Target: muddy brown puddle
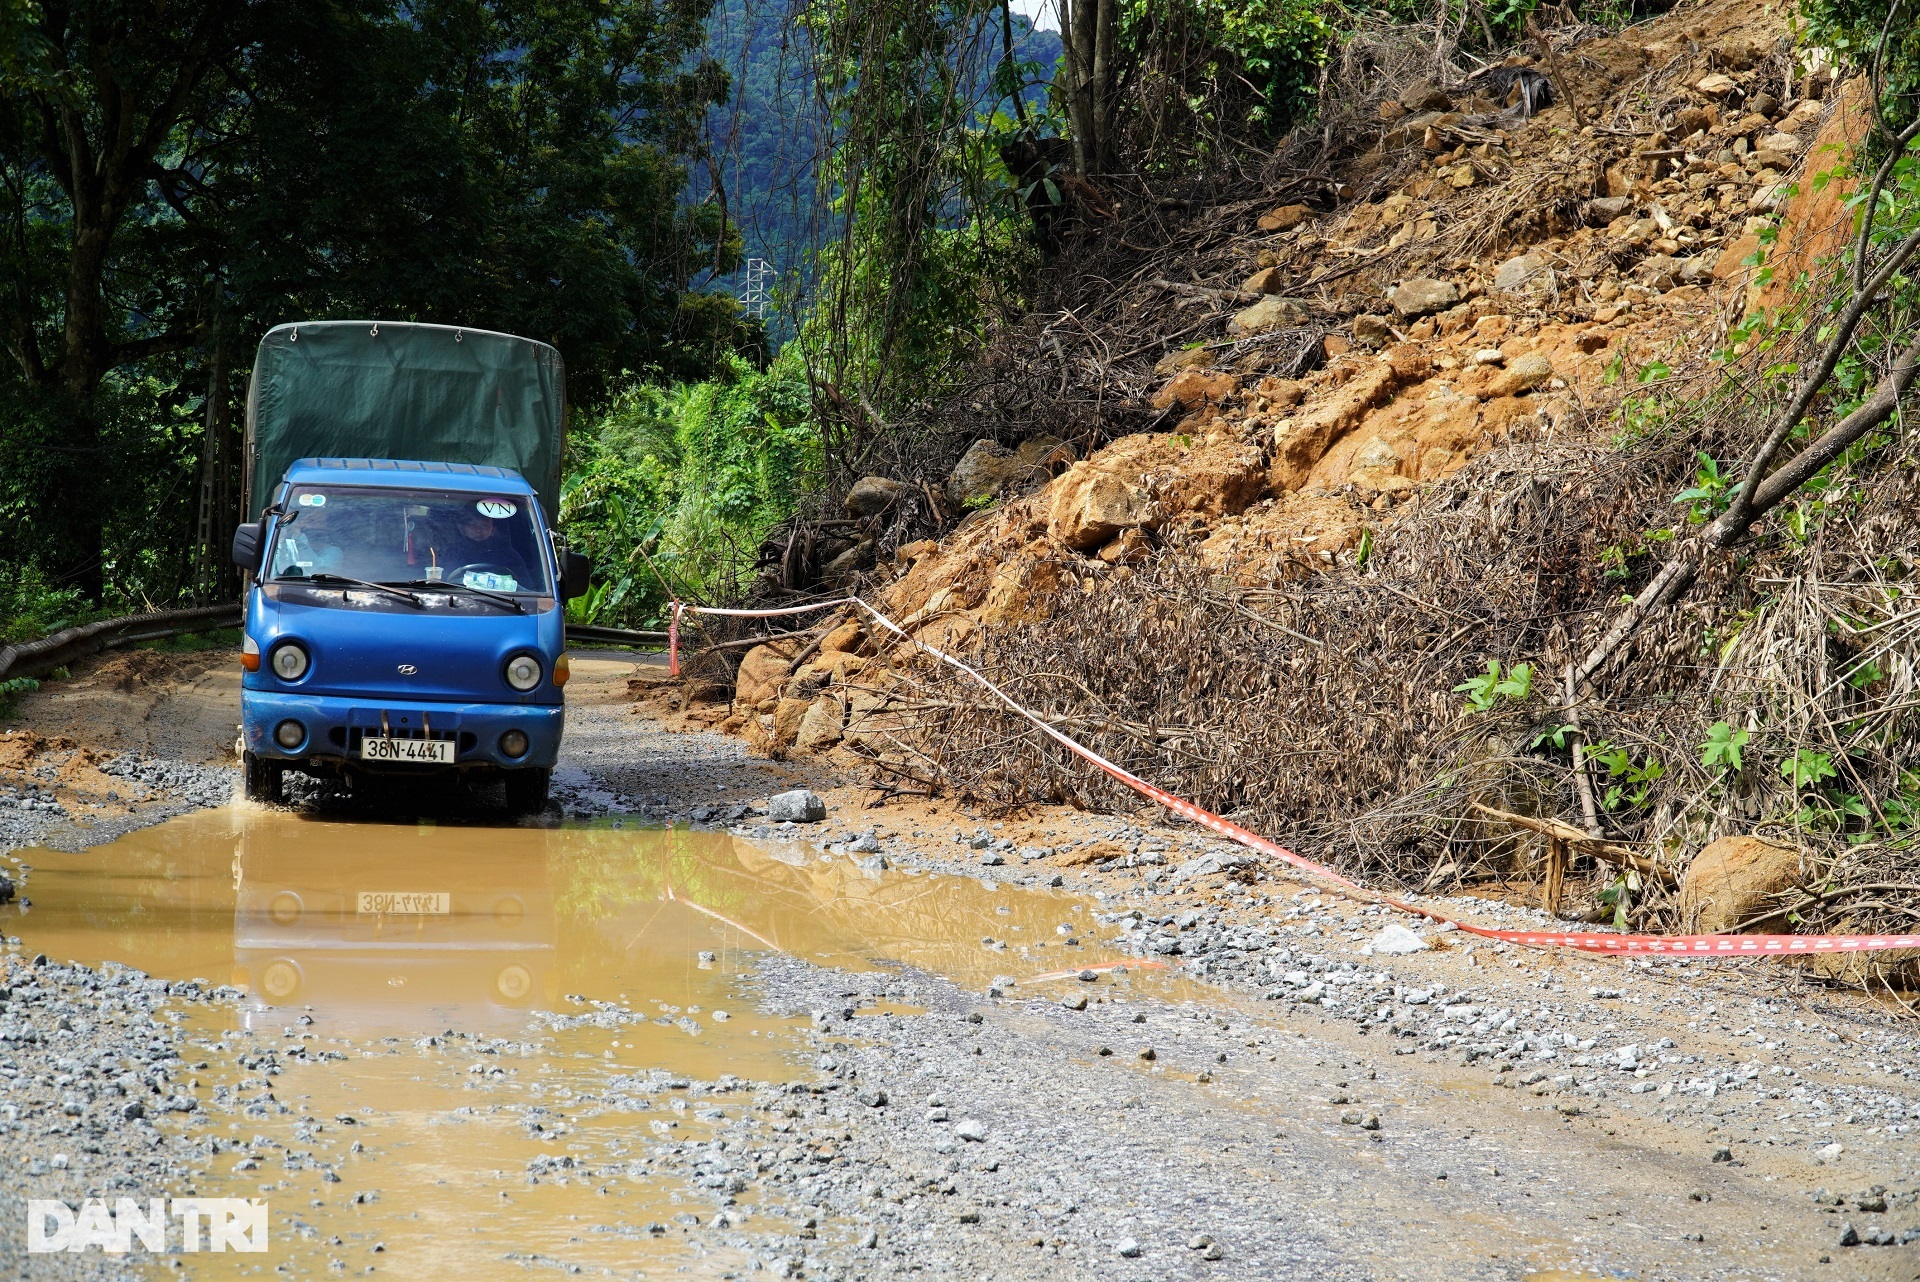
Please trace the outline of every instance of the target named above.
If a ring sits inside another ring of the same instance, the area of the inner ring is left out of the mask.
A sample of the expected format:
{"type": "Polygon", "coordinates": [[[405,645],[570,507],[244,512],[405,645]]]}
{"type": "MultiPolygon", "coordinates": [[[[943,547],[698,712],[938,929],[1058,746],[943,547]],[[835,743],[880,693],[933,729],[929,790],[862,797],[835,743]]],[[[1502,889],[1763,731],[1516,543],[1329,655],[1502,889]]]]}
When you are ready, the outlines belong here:
{"type": "Polygon", "coordinates": [[[266,1198],[271,1240],[266,1254],[143,1257],[157,1277],[378,1274],[518,1279],[557,1268],[624,1277],[736,1274],[751,1262],[706,1251],[697,1225],[720,1213],[747,1226],[779,1211],[653,1172],[651,1149],[705,1136],[714,1121],[751,1107],[757,1085],[812,1079],[791,1021],[760,1015],[746,979],[759,955],[776,951],[851,970],[906,963],[979,988],[994,978],[1123,960],[1093,942],[1066,948],[1059,927],[1091,928],[1087,900],[960,878],[868,871],[799,843],[760,845],[721,833],[590,825],[549,829],[357,822],[239,806],[187,816],[77,855],[23,850],[32,905],[17,921],[27,952],[94,965],[115,961],[160,977],[231,985],[244,991],[239,1018],[192,1013],[184,1079],[211,1122],[210,1176],[161,1194],[266,1198]]]}

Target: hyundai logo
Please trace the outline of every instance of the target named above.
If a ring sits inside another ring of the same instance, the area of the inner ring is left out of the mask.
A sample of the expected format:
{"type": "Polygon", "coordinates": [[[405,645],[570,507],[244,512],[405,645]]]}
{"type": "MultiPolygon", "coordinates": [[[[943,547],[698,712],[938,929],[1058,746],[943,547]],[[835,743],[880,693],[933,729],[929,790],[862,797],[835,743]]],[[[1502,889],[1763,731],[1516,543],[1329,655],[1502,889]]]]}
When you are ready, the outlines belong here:
{"type": "Polygon", "coordinates": [[[411,664],[400,664],[397,671],[402,675],[410,676],[416,674],[417,670],[416,666],[411,664]]]}

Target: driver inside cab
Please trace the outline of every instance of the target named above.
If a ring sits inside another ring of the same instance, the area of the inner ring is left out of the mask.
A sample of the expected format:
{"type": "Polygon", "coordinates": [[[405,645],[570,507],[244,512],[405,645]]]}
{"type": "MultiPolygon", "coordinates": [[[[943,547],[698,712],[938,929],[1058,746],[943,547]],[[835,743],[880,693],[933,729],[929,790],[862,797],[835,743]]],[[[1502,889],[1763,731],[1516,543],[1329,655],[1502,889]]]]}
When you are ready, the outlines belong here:
{"type": "Polygon", "coordinates": [[[482,502],[462,503],[451,513],[435,512],[429,552],[434,562],[450,579],[460,570],[509,575],[521,584],[533,581],[535,577],[516,548],[503,520],[490,515],[483,509],[492,506],[504,509],[503,516],[511,515],[514,509],[510,504],[482,502]]]}
{"type": "Polygon", "coordinates": [[[340,569],[344,554],[332,514],[327,508],[306,502],[287,515],[285,532],[277,547],[272,574],[297,577],[340,569]]]}

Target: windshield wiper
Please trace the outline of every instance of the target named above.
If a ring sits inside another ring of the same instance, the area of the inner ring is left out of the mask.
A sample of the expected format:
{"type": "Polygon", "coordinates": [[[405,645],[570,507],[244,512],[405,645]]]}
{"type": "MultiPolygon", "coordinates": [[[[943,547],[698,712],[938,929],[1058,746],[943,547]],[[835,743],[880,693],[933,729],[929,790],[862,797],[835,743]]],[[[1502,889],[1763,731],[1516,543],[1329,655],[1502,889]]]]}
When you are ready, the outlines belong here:
{"type": "Polygon", "coordinates": [[[288,575],[284,573],[275,576],[277,581],[301,583],[336,584],[351,585],[404,598],[415,606],[424,608],[424,603],[418,596],[395,585],[373,582],[326,572],[299,575],[288,575]]]}
{"type": "Polygon", "coordinates": [[[409,587],[428,587],[438,590],[452,589],[477,595],[511,607],[518,613],[524,613],[525,609],[522,603],[516,598],[486,590],[475,588],[464,583],[444,580],[421,580],[408,581],[403,585],[409,587]]]}

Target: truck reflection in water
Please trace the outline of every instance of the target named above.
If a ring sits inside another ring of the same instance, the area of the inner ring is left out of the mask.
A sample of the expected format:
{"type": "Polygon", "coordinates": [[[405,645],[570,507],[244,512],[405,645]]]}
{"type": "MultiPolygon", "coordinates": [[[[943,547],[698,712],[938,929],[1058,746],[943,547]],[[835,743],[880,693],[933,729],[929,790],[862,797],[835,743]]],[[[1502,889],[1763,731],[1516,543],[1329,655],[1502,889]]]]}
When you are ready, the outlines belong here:
{"type": "Polygon", "coordinates": [[[384,825],[328,826],[323,850],[303,839],[299,824],[241,824],[234,856],[233,984],[246,990],[249,1022],[285,1024],[287,1006],[327,1011],[334,1027],[393,1027],[398,1007],[417,1014],[421,1031],[523,1026],[526,1009],[551,1008],[559,996],[554,903],[546,858],[529,857],[528,841],[543,845],[544,832],[514,831],[509,844],[482,830],[396,828],[384,825]]]}

